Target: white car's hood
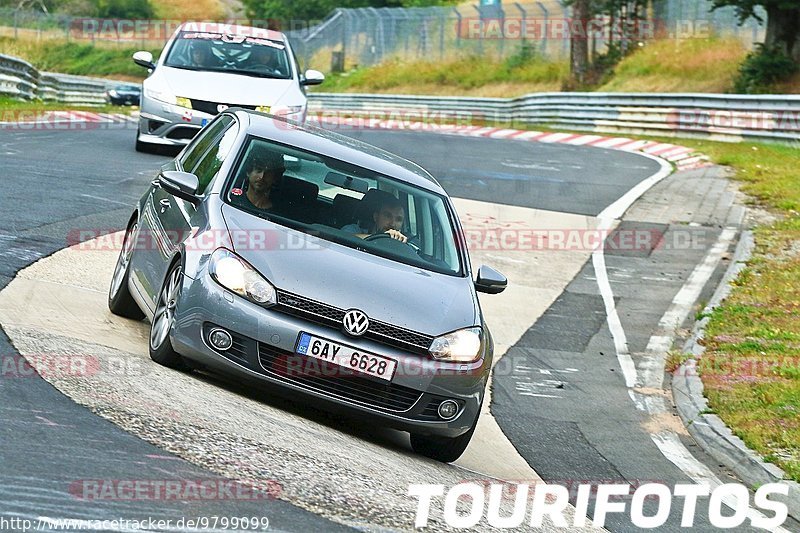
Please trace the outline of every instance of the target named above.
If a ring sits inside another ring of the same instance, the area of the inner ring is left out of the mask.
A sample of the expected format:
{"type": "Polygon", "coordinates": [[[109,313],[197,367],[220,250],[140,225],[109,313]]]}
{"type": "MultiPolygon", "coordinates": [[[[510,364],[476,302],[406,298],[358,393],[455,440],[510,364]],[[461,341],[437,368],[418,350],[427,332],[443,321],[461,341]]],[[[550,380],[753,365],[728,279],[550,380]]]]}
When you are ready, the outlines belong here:
{"type": "Polygon", "coordinates": [[[250,105],[255,106],[264,105],[273,106],[290,90],[298,83],[292,79],[277,79],[218,72],[196,71],[160,66],[156,75],[160,77],[160,83],[165,84],[170,92],[176,96],[232,105],[250,105]]]}

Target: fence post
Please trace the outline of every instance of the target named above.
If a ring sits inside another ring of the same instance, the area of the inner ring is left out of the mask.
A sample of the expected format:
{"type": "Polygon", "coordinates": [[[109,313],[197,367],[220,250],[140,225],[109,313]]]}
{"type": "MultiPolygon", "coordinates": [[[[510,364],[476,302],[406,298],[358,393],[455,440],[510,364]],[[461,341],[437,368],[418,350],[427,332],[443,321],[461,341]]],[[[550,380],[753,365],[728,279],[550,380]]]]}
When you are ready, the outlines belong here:
{"type": "Polygon", "coordinates": [[[523,50],[523,54],[526,46],[527,26],[527,12],[519,2],[515,2],[515,5],[522,15],[520,27],[521,50],[523,50]]]}
{"type": "Polygon", "coordinates": [[[440,26],[439,43],[439,59],[443,61],[444,53],[444,34],[446,22],[445,14],[443,11],[439,11],[440,26]]]}
{"type": "Polygon", "coordinates": [[[549,37],[549,11],[546,7],[540,0],[535,3],[537,3],[542,12],[544,18],[542,28],[544,28],[543,33],[540,37],[542,42],[541,46],[542,54],[546,56],[547,48],[547,44],[549,37]]]}

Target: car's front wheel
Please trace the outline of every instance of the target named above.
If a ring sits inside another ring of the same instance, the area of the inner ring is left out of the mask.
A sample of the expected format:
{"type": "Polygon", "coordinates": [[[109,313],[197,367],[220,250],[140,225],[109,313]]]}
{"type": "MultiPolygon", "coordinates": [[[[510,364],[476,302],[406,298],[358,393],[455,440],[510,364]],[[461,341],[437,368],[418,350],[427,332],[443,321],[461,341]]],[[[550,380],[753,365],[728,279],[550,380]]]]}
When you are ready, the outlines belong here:
{"type": "Polygon", "coordinates": [[[137,127],[135,145],[135,151],[143,153],[155,153],[155,147],[151,144],[140,141],[138,128],[137,127]]]}
{"type": "Polygon", "coordinates": [[[112,313],[122,317],[140,320],[144,318],[144,314],[134,300],[129,289],[128,282],[131,260],[134,252],[136,235],[138,225],[134,222],[126,232],[122,248],[114,272],[109,290],[108,301],[108,307],[112,313]]]}
{"type": "Polygon", "coordinates": [[[175,315],[178,298],[180,294],[182,278],[182,271],[180,263],[176,263],[170,270],[165,279],[159,294],[155,312],[152,319],[149,344],[149,352],[152,360],[162,365],[179,370],[185,370],[189,369],[182,356],[175,352],[169,339],[169,335],[175,321],[175,315]]]}
{"type": "Polygon", "coordinates": [[[466,449],[472,437],[477,426],[477,416],[470,429],[465,433],[456,437],[447,437],[441,436],[423,435],[412,433],[410,437],[412,448],[417,453],[438,461],[449,463],[457,460],[463,453],[466,449]]]}

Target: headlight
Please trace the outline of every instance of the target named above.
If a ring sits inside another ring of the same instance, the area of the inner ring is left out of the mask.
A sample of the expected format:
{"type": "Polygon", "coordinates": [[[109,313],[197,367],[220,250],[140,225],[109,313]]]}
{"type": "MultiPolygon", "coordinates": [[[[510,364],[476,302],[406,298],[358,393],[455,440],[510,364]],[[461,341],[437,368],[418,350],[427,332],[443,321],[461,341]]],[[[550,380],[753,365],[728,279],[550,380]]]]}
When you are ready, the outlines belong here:
{"type": "Polygon", "coordinates": [[[459,330],[439,337],[433,340],[429,349],[429,353],[437,360],[465,363],[473,362],[480,358],[481,352],[482,332],[480,327],[459,330]]]}
{"type": "Polygon", "coordinates": [[[189,98],[181,97],[176,97],[176,105],[182,107],[190,109],[192,109],[192,106],[191,101],[189,98]]]}
{"type": "Polygon", "coordinates": [[[271,108],[270,106],[258,106],[254,109],[259,112],[269,113],[271,108]]]}
{"type": "Polygon", "coordinates": [[[112,97],[117,97],[118,95],[117,91],[115,90],[110,90],[108,94],[112,97]]]}
{"type": "Polygon", "coordinates": [[[212,255],[209,267],[209,271],[212,277],[217,283],[241,296],[261,305],[274,305],[277,301],[275,288],[254,269],[242,259],[232,252],[223,248],[219,248],[212,255]]]}
{"type": "Polygon", "coordinates": [[[150,89],[145,89],[145,95],[150,98],[154,99],[158,101],[170,104],[177,104],[177,98],[173,95],[165,91],[157,91],[150,89]]]}

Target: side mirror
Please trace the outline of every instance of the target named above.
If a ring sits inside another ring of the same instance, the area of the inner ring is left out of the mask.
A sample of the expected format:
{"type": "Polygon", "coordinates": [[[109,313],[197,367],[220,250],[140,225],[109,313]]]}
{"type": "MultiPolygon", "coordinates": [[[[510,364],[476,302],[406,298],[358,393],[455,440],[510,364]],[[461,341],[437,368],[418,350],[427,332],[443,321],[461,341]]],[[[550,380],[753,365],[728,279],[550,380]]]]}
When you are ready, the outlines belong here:
{"type": "Polygon", "coordinates": [[[504,275],[493,269],[484,265],[479,268],[475,282],[476,291],[491,294],[497,294],[503,292],[507,286],[507,279],[504,275]]]}
{"type": "Polygon", "coordinates": [[[316,70],[310,70],[306,70],[299,83],[304,86],[318,85],[324,82],[325,78],[324,74],[316,70]]]}
{"type": "Polygon", "coordinates": [[[199,187],[199,180],[197,176],[191,173],[176,171],[163,171],[159,176],[158,181],[161,187],[167,192],[172,195],[185,200],[195,205],[200,202],[196,195],[199,187]]]}
{"type": "Polygon", "coordinates": [[[154,69],[155,65],[153,61],[153,56],[151,52],[145,51],[137,51],[132,55],[133,61],[138,65],[150,69],[154,69]]]}

